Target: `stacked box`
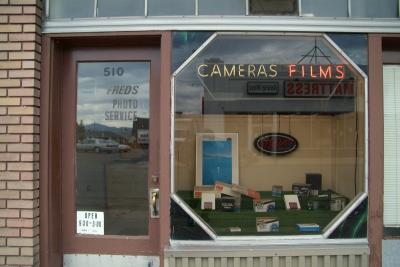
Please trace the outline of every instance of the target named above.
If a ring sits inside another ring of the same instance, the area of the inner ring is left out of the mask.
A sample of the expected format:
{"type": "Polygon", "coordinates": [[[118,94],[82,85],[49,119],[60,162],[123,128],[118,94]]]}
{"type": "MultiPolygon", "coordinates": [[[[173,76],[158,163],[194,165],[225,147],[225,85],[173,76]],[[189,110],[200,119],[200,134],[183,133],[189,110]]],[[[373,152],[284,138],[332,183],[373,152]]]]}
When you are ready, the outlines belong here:
{"type": "Polygon", "coordinates": [[[253,205],[255,213],[256,212],[270,212],[276,209],[275,201],[270,199],[261,199],[259,200],[253,200],[253,205]]]}
{"type": "Polygon", "coordinates": [[[257,232],[278,232],[279,230],[279,220],[275,217],[257,217],[256,220],[256,226],[257,232]]]}

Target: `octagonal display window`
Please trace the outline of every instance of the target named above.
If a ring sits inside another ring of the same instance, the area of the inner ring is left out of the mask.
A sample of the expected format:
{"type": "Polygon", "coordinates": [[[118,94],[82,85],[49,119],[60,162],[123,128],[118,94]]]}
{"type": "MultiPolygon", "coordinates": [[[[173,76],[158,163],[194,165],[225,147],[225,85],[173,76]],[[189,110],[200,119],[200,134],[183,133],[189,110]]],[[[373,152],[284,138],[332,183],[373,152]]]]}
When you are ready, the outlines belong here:
{"type": "MultiPolygon", "coordinates": [[[[174,73],[173,164],[172,198],[191,218],[191,223],[200,227],[213,239],[235,236],[291,236],[295,235],[328,237],[366,197],[366,114],[365,75],[327,36],[320,34],[311,35],[234,33],[215,33],[174,73]]],[[[181,224],[173,222],[171,235],[185,228],[190,233],[190,224],[187,219],[181,224]]]]}

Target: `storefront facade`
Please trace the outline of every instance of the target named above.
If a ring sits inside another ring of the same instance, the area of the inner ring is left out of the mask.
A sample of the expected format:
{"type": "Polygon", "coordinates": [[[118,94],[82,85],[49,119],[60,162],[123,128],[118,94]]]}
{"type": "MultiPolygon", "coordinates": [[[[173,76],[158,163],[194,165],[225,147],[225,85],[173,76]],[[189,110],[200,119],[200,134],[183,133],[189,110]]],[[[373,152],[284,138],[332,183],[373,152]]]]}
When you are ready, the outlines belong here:
{"type": "Polygon", "coordinates": [[[207,1],[170,1],[169,5],[155,1],[118,1],[112,5],[104,1],[74,3],[8,0],[0,5],[1,52],[0,105],[1,230],[0,264],[11,266],[216,266],[396,266],[398,245],[397,186],[397,115],[398,67],[400,63],[398,5],[397,1],[388,1],[384,7],[352,1],[341,1],[332,6],[303,0],[264,4],[260,1],[227,1],[216,7],[207,1]]]}

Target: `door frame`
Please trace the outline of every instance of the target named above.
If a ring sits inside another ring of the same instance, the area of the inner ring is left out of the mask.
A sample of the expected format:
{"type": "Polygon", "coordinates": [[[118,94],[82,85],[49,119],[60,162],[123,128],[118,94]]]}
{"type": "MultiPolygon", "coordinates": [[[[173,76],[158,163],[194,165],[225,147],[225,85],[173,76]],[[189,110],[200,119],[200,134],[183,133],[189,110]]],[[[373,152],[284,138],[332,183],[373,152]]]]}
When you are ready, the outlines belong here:
{"type": "MultiPolygon", "coordinates": [[[[136,46],[158,46],[160,53],[160,83],[159,88],[160,108],[160,124],[159,154],[160,220],[158,250],[161,266],[163,265],[163,251],[165,246],[169,244],[170,228],[169,208],[170,202],[169,190],[170,184],[170,130],[171,102],[170,95],[171,89],[170,84],[171,62],[171,32],[136,32],[132,33],[78,34],[65,34],[43,35],[42,40],[42,75],[41,82],[40,153],[40,247],[40,260],[43,267],[53,267],[62,266],[64,249],[62,245],[61,172],[62,161],[61,156],[61,127],[62,122],[60,108],[63,100],[61,78],[64,73],[60,67],[63,63],[63,55],[66,50],[74,46],[83,47],[110,46],[117,46],[121,44],[136,46]]],[[[118,251],[106,252],[109,254],[147,255],[136,251],[124,253],[118,251]]]]}

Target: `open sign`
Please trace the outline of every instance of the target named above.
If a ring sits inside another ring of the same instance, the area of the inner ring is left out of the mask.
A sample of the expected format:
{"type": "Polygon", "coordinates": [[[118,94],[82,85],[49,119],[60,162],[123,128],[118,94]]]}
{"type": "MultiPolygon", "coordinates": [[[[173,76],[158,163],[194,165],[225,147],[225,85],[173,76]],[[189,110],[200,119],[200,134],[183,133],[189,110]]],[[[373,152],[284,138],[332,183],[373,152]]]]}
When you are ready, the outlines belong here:
{"type": "Polygon", "coordinates": [[[260,136],[255,139],[254,144],[257,150],[268,155],[284,155],[292,152],[297,149],[298,145],[298,141],[293,137],[287,134],[281,133],[267,133],[260,136]]]}

